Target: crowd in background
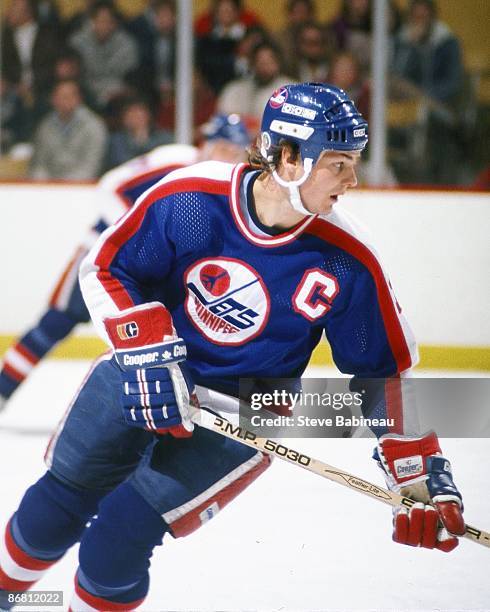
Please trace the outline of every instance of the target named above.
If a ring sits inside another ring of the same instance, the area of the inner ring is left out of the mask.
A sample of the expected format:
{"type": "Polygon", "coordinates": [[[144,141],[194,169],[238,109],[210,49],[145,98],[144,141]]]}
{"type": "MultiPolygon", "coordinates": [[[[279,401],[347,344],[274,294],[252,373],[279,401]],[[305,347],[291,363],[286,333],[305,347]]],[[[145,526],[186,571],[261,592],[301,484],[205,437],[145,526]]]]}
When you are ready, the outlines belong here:
{"type": "MultiPolygon", "coordinates": [[[[40,179],[94,179],[110,168],[159,145],[174,142],[176,22],[175,0],[150,0],[143,13],[128,20],[111,0],[87,0],[85,10],[63,21],[53,0],[11,0],[2,22],[1,107],[1,153],[30,156],[28,176],[40,179]]],[[[304,81],[330,82],[345,89],[369,120],[372,22],[370,0],[340,0],[338,14],[328,24],[318,21],[316,0],[278,0],[286,15],[287,26],[281,31],[268,31],[260,17],[239,0],[212,0],[209,10],[195,19],[194,122],[198,127],[216,111],[243,114],[252,131],[257,132],[263,108],[272,91],[287,82],[304,81]]],[[[390,174],[386,182],[415,183],[470,184],[485,165],[482,152],[473,145],[479,109],[464,66],[460,42],[455,34],[438,17],[435,0],[411,0],[404,14],[393,0],[389,0],[389,88],[390,114],[401,108],[403,120],[388,116],[390,174]]]]}

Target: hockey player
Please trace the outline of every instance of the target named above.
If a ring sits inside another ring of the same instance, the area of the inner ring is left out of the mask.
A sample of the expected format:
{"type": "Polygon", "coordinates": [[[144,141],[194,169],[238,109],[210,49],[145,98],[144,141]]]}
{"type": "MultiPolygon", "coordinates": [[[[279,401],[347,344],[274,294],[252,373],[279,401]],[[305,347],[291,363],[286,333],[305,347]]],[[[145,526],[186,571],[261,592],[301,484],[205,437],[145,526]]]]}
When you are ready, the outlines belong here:
{"type": "Polygon", "coordinates": [[[203,141],[201,148],[178,144],[161,146],[147,154],[136,158],[106,173],[99,181],[96,196],[100,204],[101,216],[92,227],[74,253],[59,279],[49,300],[48,307],[36,325],[23,334],[5,354],[0,372],[0,412],[14,392],[26,379],[32,370],[55,345],[69,335],[77,324],[89,322],[90,316],[81,295],[78,279],[79,264],[102,232],[123,215],[142,193],[170,172],[180,167],[206,160],[234,162],[245,161],[246,157],[245,147],[251,143],[251,137],[246,126],[239,116],[218,114],[200,128],[203,141]]]}
{"type": "MultiPolygon", "coordinates": [[[[400,375],[408,371],[418,358],[414,341],[375,252],[360,236],[353,221],[333,205],[356,181],[355,166],[367,141],[367,125],[345,92],[332,86],[310,83],[285,86],[271,94],[263,115],[261,141],[251,157],[251,165],[206,162],[175,171],[143,194],[134,207],[115,225],[105,231],[81,266],[81,286],[95,326],[114,350],[96,361],[46,452],[48,472],[27,491],[6,529],[0,584],[5,591],[27,589],[79,539],[79,564],[71,610],[133,610],[141,604],[149,588],[148,559],[167,533],[176,538],[186,536],[210,519],[269,466],[269,457],[192,423],[189,404],[196,395],[202,410],[220,408],[213,399],[220,392],[235,394],[239,378],[300,377],[324,330],[340,370],[354,375],[354,382],[366,377],[390,377],[363,405],[365,415],[387,416],[392,410],[400,375]]],[[[399,404],[398,432],[379,431],[376,457],[391,487],[420,500],[409,513],[399,510],[395,515],[394,540],[415,546],[451,550],[464,530],[461,496],[452,479],[449,462],[442,456],[436,434],[408,435],[403,423],[404,407],[399,404]]]]}

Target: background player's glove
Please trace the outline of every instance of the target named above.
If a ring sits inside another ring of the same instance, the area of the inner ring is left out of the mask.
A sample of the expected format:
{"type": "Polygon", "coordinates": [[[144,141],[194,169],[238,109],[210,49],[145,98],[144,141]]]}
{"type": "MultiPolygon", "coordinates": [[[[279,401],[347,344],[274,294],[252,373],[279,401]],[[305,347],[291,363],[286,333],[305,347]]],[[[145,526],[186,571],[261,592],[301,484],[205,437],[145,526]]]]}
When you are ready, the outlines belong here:
{"type": "Polygon", "coordinates": [[[109,337],[115,349],[115,355],[122,372],[122,399],[124,418],[129,425],[143,428],[160,433],[170,433],[177,437],[187,437],[191,435],[194,427],[189,415],[190,396],[193,390],[193,385],[187,373],[184,374],[184,361],[187,353],[184,341],[177,336],[172,324],[171,314],[161,303],[153,302],[126,310],[117,316],[104,319],[104,324],[109,337]]]}
{"type": "Polygon", "coordinates": [[[393,530],[393,540],[399,543],[428,548],[436,548],[445,552],[453,550],[458,544],[457,536],[464,535],[465,526],[462,514],[463,508],[462,497],[453,481],[450,462],[442,456],[437,436],[433,431],[421,437],[398,436],[387,434],[380,438],[373,456],[384,473],[387,484],[390,489],[417,501],[410,509],[399,507],[394,510],[393,530]]]}

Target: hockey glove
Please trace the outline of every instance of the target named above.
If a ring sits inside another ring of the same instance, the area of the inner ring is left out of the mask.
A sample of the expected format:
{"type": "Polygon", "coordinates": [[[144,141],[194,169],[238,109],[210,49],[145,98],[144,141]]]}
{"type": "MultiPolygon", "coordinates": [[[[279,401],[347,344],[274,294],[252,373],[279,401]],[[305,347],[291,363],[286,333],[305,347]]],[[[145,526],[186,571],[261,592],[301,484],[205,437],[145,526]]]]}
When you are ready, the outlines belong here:
{"type": "Polygon", "coordinates": [[[394,510],[393,527],[393,540],[399,543],[427,548],[436,548],[445,552],[453,550],[458,544],[457,536],[464,535],[465,525],[462,514],[463,508],[462,497],[453,481],[450,462],[442,456],[437,436],[433,431],[421,437],[399,436],[387,434],[381,437],[373,455],[383,472],[389,489],[418,502],[410,508],[398,507],[394,510]]]}
{"type": "Polygon", "coordinates": [[[186,347],[182,338],[178,338],[172,324],[171,314],[161,303],[153,302],[126,310],[117,316],[104,319],[104,325],[115,350],[115,357],[121,369],[122,383],[122,402],[125,421],[132,426],[141,427],[160,434],[169,432],[176,437],[190,437],[194,427],[189,415],[190,396],[193,390],[193,385],[188,374],[184,374],[184,361],[186,357],[186,347]]]}

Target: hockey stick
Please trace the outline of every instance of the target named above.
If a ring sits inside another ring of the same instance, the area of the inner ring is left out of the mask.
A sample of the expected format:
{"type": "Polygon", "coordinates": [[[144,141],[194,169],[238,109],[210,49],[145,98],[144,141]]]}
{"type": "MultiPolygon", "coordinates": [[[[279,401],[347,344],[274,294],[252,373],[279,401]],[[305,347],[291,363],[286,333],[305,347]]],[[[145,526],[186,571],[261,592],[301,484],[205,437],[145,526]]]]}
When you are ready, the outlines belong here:
{"type": "MultiPolygon", "coordinates": [[[[393,507],[402,506],[409,508],[417,502],[406,497],[378,486],[370,482],[318,460],[270,439],[261,438],[252,432],[234,424],[222,417],[213,414],[203,409],[195,412],[192,419],[196,424],[253,448],[274,456],[356,491],[393,507]]],[[[464,537],[474,542],[490,548],[490,533],[466,524],[466,530],[464,537]]]]}

